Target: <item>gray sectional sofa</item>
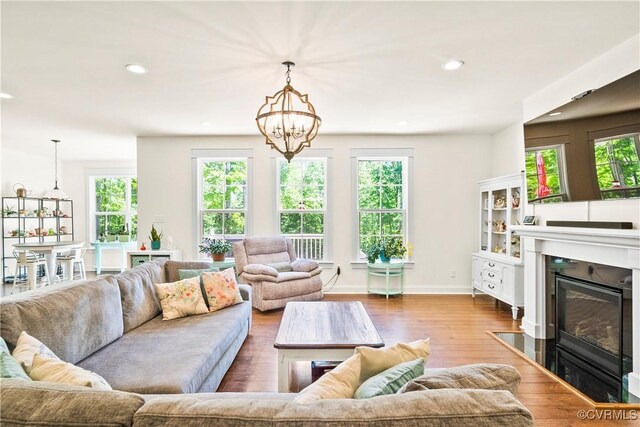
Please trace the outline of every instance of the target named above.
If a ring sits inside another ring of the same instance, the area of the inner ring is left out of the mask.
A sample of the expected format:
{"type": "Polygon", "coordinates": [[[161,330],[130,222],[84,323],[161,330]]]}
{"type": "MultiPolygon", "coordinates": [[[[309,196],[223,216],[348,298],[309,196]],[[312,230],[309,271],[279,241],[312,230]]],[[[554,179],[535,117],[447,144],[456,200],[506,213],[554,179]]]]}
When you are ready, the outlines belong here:
{"type": "Polygon", "coordinates": [[[359,400],[353,399],[322,400],[308,405],[293,402],[294,393],[206,393],[216,389],[247,335],[251,324],[251,288],[240,285],[245,302],[216,312],[163,322],[153,283],[177,280],[177,268],[203,268],[203,264],[154,261],[117,275],[66,286],[58,286],[6,298],[0,303],[0,334],[12,348],[23,329],[43,342],[62,359],[98,373],[106,379],[116,391],[103,391],[59,384],[0,378],[0,423],[3,427],[32,425],[85,426],[134,426],[139,427],[220,425],[261,427],[279,424],[293,426],[351,426],[356,425],[395,426],[532,426],[532,415],[509,391],[452,389],[418,391],[359,400]]]}
{"type": "Polygon", "coordinates": [[[160,304],[153,284],[179,280],[178,269],[207,268],[209,263],[193,263],[156,260],[139,266],[120,274],[69,285],[57,286],[4,298],[0,303],[0,335],[13,350],[20,332],[24,330],[44,343],[63,360],[100,374],[116,390],[150,394],[211,392],[216,390],[248,334],[251,323],[251,288],[247,285],[240,285],[240,290],[245,302],[211,313],[167,321],[162,320],[160,304]]]}

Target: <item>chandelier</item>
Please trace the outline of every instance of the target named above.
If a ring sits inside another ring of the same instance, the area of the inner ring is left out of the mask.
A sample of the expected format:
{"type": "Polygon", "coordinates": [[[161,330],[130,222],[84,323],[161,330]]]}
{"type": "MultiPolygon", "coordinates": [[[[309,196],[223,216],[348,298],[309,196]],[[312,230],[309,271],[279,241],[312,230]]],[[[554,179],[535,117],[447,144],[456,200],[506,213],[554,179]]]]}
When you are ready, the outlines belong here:
{"type": "Polygon", "coordinates": [[[290,71],[296,64],[287,60],[281,64],[287,68],[286,74],[286,84],[283,89],[272,96],[267,96],[264,104],[260,107],[256,119],[259,130],[266,139],[266,143],[283,155],[288,162],[305,148],[311,146],[311,142],[316,136],[321,123],[320,117],[316,115],[315,108],[308,100],[308,95],[296,91],[291,85],[290,71]]]}

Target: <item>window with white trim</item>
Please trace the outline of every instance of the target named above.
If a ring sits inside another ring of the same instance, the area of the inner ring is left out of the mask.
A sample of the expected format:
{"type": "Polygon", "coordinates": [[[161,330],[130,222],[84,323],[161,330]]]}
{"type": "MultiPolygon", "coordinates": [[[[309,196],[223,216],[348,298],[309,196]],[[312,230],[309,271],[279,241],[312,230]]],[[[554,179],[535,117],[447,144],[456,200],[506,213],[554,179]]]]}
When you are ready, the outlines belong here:
{"type": "Polygon", "coordinates": [[[136,241],[137,233],[137,178],[133,175],[90,175],[89,180],[90,210],[90,235],[97,241],[103,236],[129,233],[132,241],[136,241]]]}
{"type": "Polygon", "coordinates": [[[640,134],[631,134],[608,138],[594,141],[594,147],[597,181],[603,199],[628,198],[635,198],[640,197],[640,134]]]}
{"type": "Polygon", "coordinates": [[[564,201],[568,201],[567,187],[566,183],[565,174],[564,149],[563,145],[555,145],[553,146],[528,148],[525,153],[525,166],[527,186],[527,195],[529,203],[552,203],[564,201]]]}
{"type": "Polygon", "coordinates": [[[204,237],[220,238],[232,241],[241,239],[246,235],[247,213],[247,180],[248,162],[247,158],[198,158],[198,206],[199,242],[204,237]]]}
{"type": "Polygon", "coordinates": [[[326,233],[327,201],[326,192],[327,162],[326,158],[315,158],[302,157],[293,159],[290,163],[281,158],[277,158],[278,220],[280,233],[292,241],[296,255],[301,258],[307,258],[319,260],[325,259],[326,233]]]}
{"type": "Polygon", "coordinates": [[[357,158],[356,175],[357,173],[358,245],[360,258],[365,258],[364,254],[367,247],[378,244],[383,240],[402,239],[403,243],[407,245],[408,197],[407,158],[378,157],[380,158],[357,158]]]}

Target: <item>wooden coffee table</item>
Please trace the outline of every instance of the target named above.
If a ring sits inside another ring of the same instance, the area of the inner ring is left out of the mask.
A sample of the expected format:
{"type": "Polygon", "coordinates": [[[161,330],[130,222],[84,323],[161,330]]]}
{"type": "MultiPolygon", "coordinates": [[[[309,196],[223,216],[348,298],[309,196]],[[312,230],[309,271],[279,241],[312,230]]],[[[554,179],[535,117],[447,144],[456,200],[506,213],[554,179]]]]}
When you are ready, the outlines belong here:
{"type": "Polygon", "coordinates": [[[383,347],[384,343],[360,301],[345,302],[321,302],[290,302],[286,305],[274,345],[278,350],[278,392],[289,392],[289,362],[318,360],[327,361],[342,361],[353,355],[355,347],[361,346],[378,347],[383,347]]]}

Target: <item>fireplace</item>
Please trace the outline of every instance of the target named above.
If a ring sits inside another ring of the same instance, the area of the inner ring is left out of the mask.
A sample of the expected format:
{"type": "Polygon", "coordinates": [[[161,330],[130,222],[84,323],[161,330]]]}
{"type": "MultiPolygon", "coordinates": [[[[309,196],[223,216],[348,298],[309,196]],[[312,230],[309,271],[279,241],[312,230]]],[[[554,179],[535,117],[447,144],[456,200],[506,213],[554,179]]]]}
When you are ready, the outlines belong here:
{"type": "Polygon", "coordinates": [[[622,377],[622,344],[623,340],[622,331],[623,307],[622,290],[557,273],[555,277],[556,297],[556,320],[555,325],[556,345],[608,374],[618,378],[622,377]]]}

